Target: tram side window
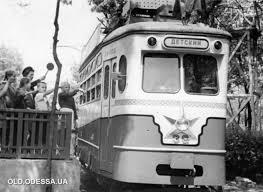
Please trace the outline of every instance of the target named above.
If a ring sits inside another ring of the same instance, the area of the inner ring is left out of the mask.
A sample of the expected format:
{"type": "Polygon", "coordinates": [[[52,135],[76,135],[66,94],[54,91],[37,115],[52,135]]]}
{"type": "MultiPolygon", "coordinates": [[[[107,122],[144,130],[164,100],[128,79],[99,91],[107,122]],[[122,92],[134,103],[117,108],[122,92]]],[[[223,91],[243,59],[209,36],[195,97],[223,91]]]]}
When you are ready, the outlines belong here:
{"type": "Polygon", "coordinates": [[[95,89],[94,87],[91,91],[91,100],[94,100],[95,98],[95,89]]]}
{"type": "Polygon", "coordinates": [[[84,78],[87,78],[87,66],[84,70],[84,78]]]}
{"type": "Polygon", "coordinates": [[[91,101],[90,100],[90,91],[87,91],[86,95],[87,93],[87,102],[91,101]]]}
{"type": "Polygon", "coordinates": [[[97,82],[100,82],[101,80],[101,70],[102,69],[98,70],[97,75],[97,82]]]}
{"type": "Polygon", "coordinates": [[[125,89],[126,85],[127,65],[127,60],[125,56],[123,55],[122,55],[119,62],[119,71],[121,76],[121,80],[118,81],[118,88],[121,94],[125,89]]]}
{"type": "Polygon", "coordinates": [[[99,99],[100,99],[101,95],[101,85],[97,85],[96,88],[96,98],[99,99]]]}
{"type": "Polygon", "coordinates": [[[80,104],[83,104],[83,95],[81,95],[80,98],[80,104]]]}
{"type": "Polygon", "coordinates": [[[87,82],[87,89],[89,89],[90,85],[90,79],[88,79],[87,82]]]}
{"type": "Polygon", "coordinates": [[[102,54],[99,54],[99,56],[97,58],[96,64],[98,68],[102,63],[102,54]]]}
{"type": "Polygon", "coordinates": [[[109,68],[108,64],[105,68],[104,77],[104,99],[107,99],[108,98],[109,86],[109,68]]]}
{"type": "Polygon", "coordinates": [[[84,84],[85,83],[81,84],[80,88],[83,89],[84,89],[84,84]]]}
{"type": "Polygon", "coordinates": [[[94,60],[91,64],[90,68],[90,72],[93,72],[94,66],[93,68],[94,62],[94,60]]]}
{"type": "MultiPolygon", "coordinates": [[[[115,94],[116,91],[116,80],[112,80],[112,98],[116,98],[115,97],[116,92],[115,94]]],[[[112,68],[113,72],[117,72],[116,71],[117,64],[115,62],[113,65],[113,70],[112,68]]]]}
{"type": "Polygon", "coordinates": [[[91,67],[90,64],[87,66],[87,75],[88,77],[91,71],[90,68],[91,67]]]}
{"type": "Polygon", "coordinates": [[[91,84],[92,86],[95,85],[95,75],[96,74],[92,75],[91,80],[91,84]]]}
{"type": "Polygon", "coordinates": [[[83,94],[83,103],[86,103],[86,94],[83,94]]]}
{"type": "Polygon", "coordinates": [[[143,89],[145,92],[156,93],[174,93],[180,90],[180,66],[179,57],[175,54],[147,54],[144,56],[143,71],[143,89]]]}
{"type": "Polygon", "coordinates": [[[218,77],[217,62],[215,58],[211,56],[199,55],[195,55],[189,54],[184,56],[184,62],[185,84],[185,90],[187,93],[198,94],[214,94],[218,93],[218,77]]]}

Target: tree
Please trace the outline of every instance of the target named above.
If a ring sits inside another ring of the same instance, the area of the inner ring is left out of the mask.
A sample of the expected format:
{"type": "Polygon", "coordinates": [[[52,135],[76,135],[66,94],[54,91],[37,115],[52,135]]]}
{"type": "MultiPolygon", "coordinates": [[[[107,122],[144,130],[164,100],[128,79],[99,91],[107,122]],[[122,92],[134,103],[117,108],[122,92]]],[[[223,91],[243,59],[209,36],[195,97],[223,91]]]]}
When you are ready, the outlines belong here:
{"type": "Polygon", "coordinates": [[[5,70],[10,69],[14,70],[20,73],[24,64],[21,54],[15,49],[7,47],[3,45],[0,48],[0,71],[4,72],[5,70]]]}
{"type": "MultiPolygon", "coordinates": [[[[214,23],[214,15],[215,11],[222,0],[175,0],[174,11],[174,17],[178,17],[182,19],[183,23],[189,23],[187,22],[194,23],[201,22],[206,24],[213,25],[214,23]]],[[[105,27],[106,28],[105,33],[111,32],[113,30],[123,25],[128,18],[122,17],[122,11],[125,4],[130,2],[127,0],[90,0],[90,3],[93,4],[92,11],[95,11],[104,15],[104,19],[100,20],[105,27]]]]}
{"type": "MultiPolygon", "coordinates": [[[[58,56],[57,51],[58,38],[59,28],[59,24],[58,22],[60,10],[60,6],[61,2],[67,5],[71,5],[73,1],[69,0],[57,0],[55,13],[54,24],[55,30],[53,38],[53,54],[54,60],[58,68],[57,73],[55,85],[54,94],[52,102],[52,106],[50,122],[50,127],[52,131],[51,132],[49,140],[49,154],[47,164],[49,172],[49,178],[53,177],[52,176],[52,160],[53,144],[54,146],[53,139],[55,129],[56,113],[56,108],[58,93],[60,79],[62,68],[62,64],[58,56]]],[[[47,192],[52,192],[52,184],[50,184],[46,189],[47,192]]]]}
{"type": "MultiPolygon", "coordinates": [[[[231,55],[232,58],[229,63],[229,91],[234,93],[237,89],[236,88],[242,89],[244,93],[251,97],[250,103],[246,104],[245,113],[246,125],[249,130],[256,128],[256,115],[260,120],[260,108],[257,107],[262,91],[258,91],[263,85],[261,74],[263,68],[262,55],[263,57],[262,47],[263,43],[261,33],[263,21],[263,1],[247,0],[234,1],[226,0],[220,5],[216,15],[216,21],[215,26],[229,31],[233,36],[230,53],[236,53],[231,55]],[[256,92],[257,97],[253,96],[256,92]]],[[[259,119],[259,126],[262,126],[259,119]]],[[[245,97],[243,100],[247,101],[245,97]]]]}
{"type": "Polygon", "coordinates": [[[122,13],[123,7],[127,1],[128,0],[89,0],[90,4],[93,4],[93,6],[91,10],[96,12],[101,13],[104,15],[104,18],[98,20],[104,25],[105,29],[104,33],[106,33],[110,32],[118,27],[122,26],[124,24],[125,20],[126,19],[122,17],[122,13]]]}

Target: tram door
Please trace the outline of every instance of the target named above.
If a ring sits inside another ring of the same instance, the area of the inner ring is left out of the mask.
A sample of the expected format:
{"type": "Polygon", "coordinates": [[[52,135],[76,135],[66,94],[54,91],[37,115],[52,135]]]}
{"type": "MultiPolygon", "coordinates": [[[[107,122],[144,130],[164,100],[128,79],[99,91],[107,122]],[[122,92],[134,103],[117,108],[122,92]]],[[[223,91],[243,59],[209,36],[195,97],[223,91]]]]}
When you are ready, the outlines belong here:
{"type": "Polygon", "coordinates": [[[109,143],[110,143],[109,139],[111,123],[110,113],[111,99],[111,85],[112,87],[111,80],[111,73],[113,69],[113,64],[116,63],[116,58],[112,58],[114,59],[106,60],[104,63],[104,72],[103,87],[102,108],[101,112],[103,117],[101,125],[101,135],[100,160],[101,164],[100,165],[100,169],[108,172],[111,173],[112,167],[112,163],[110,159],[110,155],[111,151],[109,143]]]}

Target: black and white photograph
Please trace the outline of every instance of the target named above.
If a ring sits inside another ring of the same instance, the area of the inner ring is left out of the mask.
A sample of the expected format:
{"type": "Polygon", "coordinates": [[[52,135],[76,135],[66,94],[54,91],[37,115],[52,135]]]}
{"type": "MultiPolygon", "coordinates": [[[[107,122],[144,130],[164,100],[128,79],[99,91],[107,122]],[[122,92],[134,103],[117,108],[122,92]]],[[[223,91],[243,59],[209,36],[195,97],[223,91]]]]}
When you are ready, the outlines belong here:
{"type": "Polygon", "coordinates": [[[263,192],[263,0],[0,0],[0,192],[263,192]]]}

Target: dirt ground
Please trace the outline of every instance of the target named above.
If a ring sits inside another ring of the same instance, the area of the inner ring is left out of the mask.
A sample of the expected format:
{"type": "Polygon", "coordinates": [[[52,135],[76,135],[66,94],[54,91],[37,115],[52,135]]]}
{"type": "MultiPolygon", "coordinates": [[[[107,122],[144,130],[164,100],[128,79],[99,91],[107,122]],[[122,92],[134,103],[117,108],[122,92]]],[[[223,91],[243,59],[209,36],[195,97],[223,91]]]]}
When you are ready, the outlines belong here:
{"type": "MultiPolygon", "coordinates": [[[[90,175],[92,174],[82,167],[81,170],[81,182],[80,191],[83,192],[104,192],[104,191],[97,183],[95,179],[92,175],[90,175]]],[[[263,192],[263,185],[257,185],[252,187],[248,187],[240,186],[234,182],[227,182],[227,183],[224,187],[224,192],[263,192]]]]}

